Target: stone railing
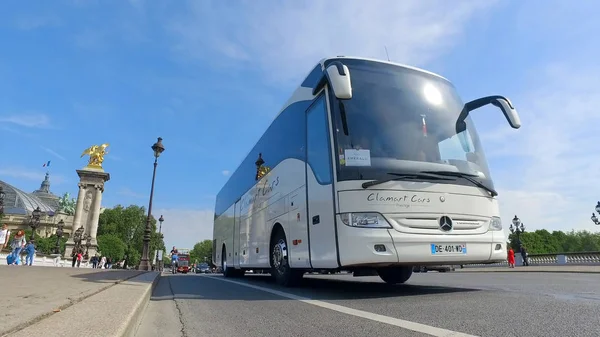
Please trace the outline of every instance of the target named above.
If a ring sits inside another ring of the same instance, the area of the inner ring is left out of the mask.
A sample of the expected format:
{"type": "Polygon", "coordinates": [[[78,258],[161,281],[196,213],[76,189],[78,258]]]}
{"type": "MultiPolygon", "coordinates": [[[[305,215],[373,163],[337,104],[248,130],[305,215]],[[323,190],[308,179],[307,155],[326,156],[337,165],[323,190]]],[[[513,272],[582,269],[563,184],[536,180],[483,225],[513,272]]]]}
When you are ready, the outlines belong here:
{"type": "MultiPolygon", "coordinates": [[[[540,254],[528,254],[529,265],[533,266],[558,265],[600,265],[600,252],[579,252],[577,253],[540,254]]],[[[476,264],[464,265],[464,267],[496,267],[509,265],[507,261],[502,261],[504,262],[489,264],[476,264]]],[[[520,253],[515,253],[515,265],[520,266],[524,264],[520,253]]]]}

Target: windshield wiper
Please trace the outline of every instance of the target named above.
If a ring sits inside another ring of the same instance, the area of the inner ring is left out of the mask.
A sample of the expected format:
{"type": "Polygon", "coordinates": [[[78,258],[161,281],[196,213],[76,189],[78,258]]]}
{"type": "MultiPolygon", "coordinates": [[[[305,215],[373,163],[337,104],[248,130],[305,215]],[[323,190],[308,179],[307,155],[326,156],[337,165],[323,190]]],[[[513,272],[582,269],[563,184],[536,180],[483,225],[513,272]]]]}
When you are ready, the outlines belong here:
{"type": "Polygon", "coordinates": [[[474,178],[480,176],[473,174],[460,172],[450,171],[424,171],[421,173],[433,174],[445,176],[450,176],[463,178],[469,181],[475,185],[487,191],[494,197],[498,195],[497,191],[485,185],[474,178]]]}
{"type": "Polygon", "coordinates": [[[386,174],[395,176],[387,179],[375,180],[363,183],[362,186],[365,189],[369,187],[381,184],[386,182],[398,180],[417,180],[421,181],[426,180],[454,180],[452,179],[445,178],[430,174],[424,173],[397,173],[391,172],[386,174]]]}

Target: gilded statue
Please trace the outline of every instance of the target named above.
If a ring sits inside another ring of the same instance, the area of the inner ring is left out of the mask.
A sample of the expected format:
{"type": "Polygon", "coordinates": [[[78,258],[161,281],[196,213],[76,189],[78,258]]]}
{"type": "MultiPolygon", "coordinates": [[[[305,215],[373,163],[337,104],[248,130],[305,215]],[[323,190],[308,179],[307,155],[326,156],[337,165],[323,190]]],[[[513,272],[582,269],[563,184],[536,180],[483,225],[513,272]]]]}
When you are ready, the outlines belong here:
{"type": "Polygon", "coordinates": [[[261,165],[257,171],[257,180],[259,180],[263,177],[268,173],[270,172],[270,168],[266,166],[261,165]]]}
{"type": "Polygon", "coordinates": [[[98,169],[102,170],[102,164],[104,160],[104,156],[108,153],[107,148],[110,145],[107,143],[100,145],[94,145],[88,148],[82,153],[81,158],[85,155],[89,155],[89,159],[87,167],[90,168],[98,169]]]}

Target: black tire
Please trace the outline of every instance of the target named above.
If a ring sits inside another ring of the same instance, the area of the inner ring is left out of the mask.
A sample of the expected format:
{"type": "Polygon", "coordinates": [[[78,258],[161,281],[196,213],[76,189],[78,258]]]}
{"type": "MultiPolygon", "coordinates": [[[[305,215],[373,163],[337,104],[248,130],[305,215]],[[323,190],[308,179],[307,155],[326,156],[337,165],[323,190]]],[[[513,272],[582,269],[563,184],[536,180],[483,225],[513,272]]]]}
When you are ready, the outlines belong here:
{"type": "Polygon", "coordinates": [[[412,275],[413,271],[413,267],[404,266],[399,267],[392,267],[379,269],[378,272],[379,275],[382,280],[389,284],[396,284],[400,283],[401,284],[406,282],[412,275]]]}
{"type": "Polygon", "coordinates": [[[223,247],[222,254],[222,260],[221,264],[224,277],[229,278],[234,278],[243,276],[245,273],[245,271],[236,269],[232,266],[228,266],[227,261],[226,249],[227,248],[223,247]]]}
{"type": "Polygon", "coordinates": [[[227,252],[225,247],[223,247],[222,252],[222,256],[221,267],[224,277],[229,278],[230,278],[234,277],[235,271],[234,273],[235,269],[233,268],[228,266],[227,259],[227,252]]]}
{"type": "Polygon", "coordinates": [[[270,255],[271,275],[277,284],[288,287],[295,286],[301,282],[304,272],[296,269],[292,269],[289,264],[289,259],[287,247],[287,241],[284,232],[281,230],[277,230],[270,245],[270,255]]]}

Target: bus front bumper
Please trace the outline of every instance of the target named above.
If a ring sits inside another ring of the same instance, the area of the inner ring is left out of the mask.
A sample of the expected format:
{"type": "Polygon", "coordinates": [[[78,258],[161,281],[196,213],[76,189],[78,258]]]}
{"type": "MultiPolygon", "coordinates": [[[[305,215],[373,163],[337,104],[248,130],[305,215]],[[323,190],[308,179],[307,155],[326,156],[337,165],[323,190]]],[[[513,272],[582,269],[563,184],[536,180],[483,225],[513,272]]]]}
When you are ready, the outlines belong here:
{"type": "Polygon", "coordinates": [[[489,263],[505,261],[507,256],[505,237],[502,231],[489,231],[483,234],[463,235],[431,235],[402,233],[392,229],[353,228],[346,226],[340,226],[339,230],[340,238],[339,243],[340,261],[343,267],[348,266],[379,266],[396,264],[409,265],[441,265],[479,263],[489,263]],[[456,247],[466,247],[462,252],[456,252],[456,247]]]}

